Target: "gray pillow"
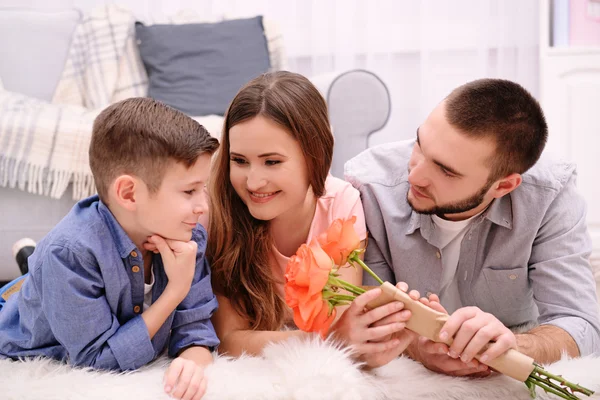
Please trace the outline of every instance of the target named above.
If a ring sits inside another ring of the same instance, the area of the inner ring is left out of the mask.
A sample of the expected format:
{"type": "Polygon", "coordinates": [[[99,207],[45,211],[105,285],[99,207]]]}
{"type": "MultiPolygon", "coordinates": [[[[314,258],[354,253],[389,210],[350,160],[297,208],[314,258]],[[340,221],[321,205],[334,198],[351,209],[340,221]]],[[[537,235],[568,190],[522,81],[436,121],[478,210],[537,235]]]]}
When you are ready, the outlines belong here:
{"type": "Polygon", "coordinates": [[[214,114],[223,115],[234,96],[245,83],[268,70],[270,66],[268,49],[261,16],[248,19],[241,19],[212,23],[173,25],[154,25],[146,26],[139,22],[136,23],[136,33],[140,54],[149,77],[149,85],[148,96],[163,102],[189,115],[198,116],[214,114]]]}

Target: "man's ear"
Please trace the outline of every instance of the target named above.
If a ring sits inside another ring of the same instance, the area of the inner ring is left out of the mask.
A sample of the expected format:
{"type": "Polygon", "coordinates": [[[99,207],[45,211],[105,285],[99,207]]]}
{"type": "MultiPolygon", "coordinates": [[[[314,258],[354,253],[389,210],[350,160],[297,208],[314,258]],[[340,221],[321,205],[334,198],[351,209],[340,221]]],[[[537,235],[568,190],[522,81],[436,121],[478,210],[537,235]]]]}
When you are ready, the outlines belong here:
{"type": "Polygon", "coordinates": [[[494,198],[499,198],[511,192],[517,188],[522,183],[522,179],[521,175],[517,173],[514,173],[496,181],[492,187],[492,193],[494,198]]]}
{"type": "Polygon", "coordinates": [[[136,207],[136,195],[138,195],[140,182],[137,178],[130,175],[120,175],[113,181],[112,188],[114,199],[120,206],[130,211],[134,211],[136,207]]]}

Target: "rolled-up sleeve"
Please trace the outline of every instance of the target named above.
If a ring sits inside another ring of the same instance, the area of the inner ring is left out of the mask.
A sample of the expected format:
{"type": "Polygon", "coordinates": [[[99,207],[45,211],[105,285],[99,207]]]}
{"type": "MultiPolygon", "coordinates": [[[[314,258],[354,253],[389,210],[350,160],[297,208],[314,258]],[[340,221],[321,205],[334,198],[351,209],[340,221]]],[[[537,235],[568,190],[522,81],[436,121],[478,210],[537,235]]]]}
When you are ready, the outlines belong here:
{"type": "Polygon", "coordinates": [[[213,350],[220,344],[210,318],[219,306],[211,285],[210,267],[205,257],[206,241],[206,234],[203,229],[194,234],[193,240],[198,242],[198,251],[196,261],[196,269],[194,279],[188,294],[175,310],[169,346],[169,355],[174,358],[184,349],[191,346],[203,346],[213,350]]]}
{"type": "Polygon", "coordinates": [[[136,369],[149,362],[154,358],[155,354],[146,325],[139,315],[122,324],[111,310],[105,296],[104,280],[95,262],[76,255],[66,247],[58,246],[51,246],[45,255],[45,266],[42,270],[42,307],[55,338],[66,349],[69,363],[74,365],[122,371],[136,369]]]}
{"type": "Polygon", "coordinates": [[[591,240],[586,225],[586,203],[577,192],[575,185],[575,176],[574,174],[560,191],[549,208],[532,247],[529,269],[529,275],[534,295],[540,314],[538,323],[553,325],[561,328],[572,336],[579,348],[580,355],[600,354],[600,327],[598,303],[596,298],[595,283],[591,269],[589,258],[592,248],[591,240]]]}

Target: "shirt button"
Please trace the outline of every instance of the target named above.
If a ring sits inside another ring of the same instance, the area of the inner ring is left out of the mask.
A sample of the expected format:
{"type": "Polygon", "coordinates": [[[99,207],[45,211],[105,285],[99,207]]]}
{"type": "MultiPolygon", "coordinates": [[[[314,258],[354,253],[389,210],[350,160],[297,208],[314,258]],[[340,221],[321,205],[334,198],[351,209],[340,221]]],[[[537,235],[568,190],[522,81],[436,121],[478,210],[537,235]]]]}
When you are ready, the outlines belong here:
{"type": "Polygon", "coordinates": [[[132,251],[130,254],[131,257],[136,258],[138,255],[136,251],[132,251]]]}
{"type": "Polygon", "coordinates": [[[517,279],[518,275],[514,274],[510,274],[512,275],[509,275],[509,279],[512,280],[513,280],[517,279]]]}
{"type": "Polygon", "coordinates": [[[440,259],[441,258],[441,254],[439,250],[437,251],[436,252],[436,258],[440,259]]]}
{"type": "Polygon", "coordinates": [[[136,314],[140,312],[141,308],[141,307],[137,305],[135,306],[134,306],[133,310],[136,314]]]}
{"type": "Polygon", "coordinates": [[[137,273],[141,270],[140,269],[139,266],[136,265],[132,267],[132,272],[137,273]]]}
{"type": "Polygon", "coordinates": [[[429,291],[427,292],[426,293],[427,298],[429,298],[433,293],[429,291]]]}

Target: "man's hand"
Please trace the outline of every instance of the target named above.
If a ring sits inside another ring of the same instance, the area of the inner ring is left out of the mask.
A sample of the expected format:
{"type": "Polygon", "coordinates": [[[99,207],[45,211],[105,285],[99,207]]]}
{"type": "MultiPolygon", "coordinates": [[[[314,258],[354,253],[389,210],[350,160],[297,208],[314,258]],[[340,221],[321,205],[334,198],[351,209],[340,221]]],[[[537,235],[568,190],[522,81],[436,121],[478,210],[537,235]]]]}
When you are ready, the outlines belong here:
{"type": "MultiPolygon", "coordinates": [[[[454,376],[486,377],[491,374],[489,367],[474,358],[491,341],[496,341],[481,356],[487,356],[483,361],[492,360],[510,348],[516,348],[516,340],[512,332],[493,316],[475,307],[466,307],[456,311],[448,320],[440,332],[440,336],[446,337],[454,337],[454,341],[450,347],[442,343],[437,343],[422,337],[417,341],[409,353],[430,370],[454,376]]],[[[440,303],[437,295],[431,295],[429,299],[423,298],[421,302],[440,312],[447,312],[440,303]]]]}
{"type": "Polygon", "coordinates": [[[369,367],[378,367],[387,363],[402,353],[415,337],[410,331],[405,331],[406,321],[410,318],[411,314],[409,310],[404,310],[404,303],[395,301],[367,311],[366,305],[381,294],[381,289],[377,288],[368,291],[356,298],[338,320],[332,326],[330,335],[341,340],[352,348],[369,367]],[[391,315],[395,315],[394,321],[389,323],[376,325],[375,323],[391,315]]]}
{"type": "Polygon", "coordinates": [[[150,251],[154,248],[160,252],[164,265],[164,269],[169,281],[168,285],[178,292],[187,294],[191,286],[195,271],[196,263],[197,243],[193,241],[186,242],[167,239],[154,235],[148,238],[148,243],[144,244],[145,248],[150,251]]]}
{"type": "Polygon", "coordinates": [[[204,374],[204,369],[194,361],[180,357],[176,357],[171,363],[164,376],[164,391],[172,397],[176,399],[189,400],[200,400],[205,393],[207,384],[204,374]]]}
{"type": "Polygon", "coordinates": [[[460,358],[463,362],[468,363],[478,354],[483,351],[479,360],[484,363],[490,361],[512,348],[516,350],[517,346],[515,335],[494,316],[492,314],[486,313],[476,307],[464,307],[453,313],[440,331],[440,337],[443,341],[447,338],[455,338],[449,349],[449,355],[453,358],[460,358]],[[495,342],[490,345],[487,344],[491,342],[495,342]]]}
{"type": "Polygon", "coordinates": [[[410,352],[411,357],[422,363],[427,368],[433,371],[453,376],[487,377],[492,373],[485,364],[480,363],[475,359],[471,360],[468,364],[458,359],[454,359],[448,355],[448,348],[445,344],[433,342],[426,338],[421,336],[414,344],[410,352]]]}

